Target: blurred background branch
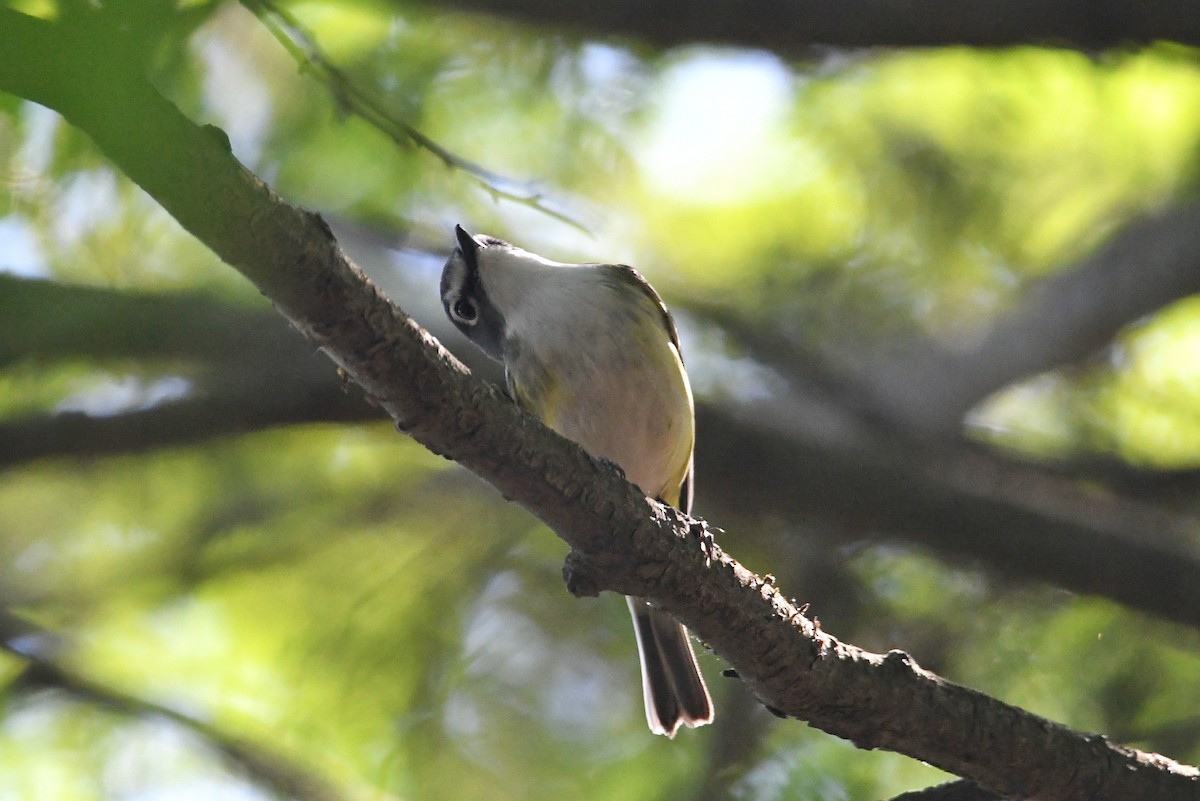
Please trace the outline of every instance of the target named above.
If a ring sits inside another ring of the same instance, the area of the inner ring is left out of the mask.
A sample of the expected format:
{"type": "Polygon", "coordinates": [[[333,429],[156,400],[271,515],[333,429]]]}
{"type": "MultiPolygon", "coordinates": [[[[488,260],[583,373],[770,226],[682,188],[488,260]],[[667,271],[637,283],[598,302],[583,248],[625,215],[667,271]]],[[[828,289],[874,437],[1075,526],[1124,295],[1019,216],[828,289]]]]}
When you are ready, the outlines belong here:
{"type": "Polygon", "coordinates": [[[803,339],[790,337],[752,318],[738,318],[738,310],[699,298],[689,307],[720,325],[758,360],[778,370],[799,392],[823,394],[826,408],[843,408],[861,424],[894,429],[903,436],[960,438],[970,411],[993,393],[1041,373],[1103,359],[1123,329],[1167,305],[1200,292],[1200,204],[1190,203],[1177,208],[1160,210],[1119,230],[1086,258],[1029,287],[1017,305],[951,343],[911,338],[898,344],[883,342],[871,349],[840,346],[836,341],[809,346],[803,339]]]}
{"type": "Polygon", "coordinates": [[[236,771],[272,792],[299,801],[346,801],[363,796],[346,794],[319,775],[277,753],[272,753],[258,743],[229,734],[211,723],[205,722],[137,695],[118,690],[77,674],[60,664],[52,655],[58,648],[58,638],[53,634],[5,610],[0,610],[0,647],[22,663],[25,667],[8,681],[9,704],[20,704],[20,698],[48,692],[62,694],[76,701],[97,706],[118,716],[163,722],[180,727],[197,736],[205,746],[212,749],[236,771]]]}
{"type": "Polygon", "coordinates": [[[1076,47],[1087,50],[1168,40],[1189,44],[1200,44],[1200,15],[1193,4],[1180,0],[1149,3],[1109,0],[1085,5],[1068,1],[995,3],[942,1],[922,3],[918,14],[910,5],[883,0],[850,6],[830,0],[799,5],[783,0],[757,0],[748,4],[724,0],[707,0],[697,3],[669,0],[639,3],[628,0],[605,0],[584,6],[564,5],[545,0],[448,0],[439,6],[507,15],[535,24],[573,27],[591,33],[627,35],[663,48],[699,42],[771,49],[785,56],[804,58],[813,55],[813,48],[921,47],[959,45],[991,47],[1027,44],[1076,47]]]}

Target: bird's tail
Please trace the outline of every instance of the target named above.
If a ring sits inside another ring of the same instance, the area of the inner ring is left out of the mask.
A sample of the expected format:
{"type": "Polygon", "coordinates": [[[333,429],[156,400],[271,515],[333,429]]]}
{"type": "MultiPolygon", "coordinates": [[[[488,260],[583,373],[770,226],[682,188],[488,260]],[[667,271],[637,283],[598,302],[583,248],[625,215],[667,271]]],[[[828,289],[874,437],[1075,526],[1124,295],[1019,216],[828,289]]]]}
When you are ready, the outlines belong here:
{"type": "Polygon", "coordinates": [[[686,629],[666,613],[652,607],[640,598],[627,597],[633,619],[641,666],[646,716],[651,732],[672,737],[681,725],[696,727],[712,721],[712,703],[699,669],[686,629]]]}

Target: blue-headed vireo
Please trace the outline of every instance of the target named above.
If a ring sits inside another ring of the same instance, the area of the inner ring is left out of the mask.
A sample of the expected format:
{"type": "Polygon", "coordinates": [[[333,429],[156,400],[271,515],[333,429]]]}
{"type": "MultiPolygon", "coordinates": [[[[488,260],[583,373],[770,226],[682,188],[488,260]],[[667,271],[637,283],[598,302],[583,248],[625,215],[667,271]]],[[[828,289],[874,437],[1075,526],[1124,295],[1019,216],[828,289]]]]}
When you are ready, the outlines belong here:
{"type": "MultiPolygon", "coordinates": [[[[577,442],[593,456],[613,461],[646,494],[688,513],[692,499],[692,460],[695,435],[693,401],[672,317],[655,290],[630,266],[607,264],[567,264],[551,261],[490,236],[474,236],[457,226],[457,246],[444,267],[441,282],[441,298],[451,322],[487,354],[505,365],[508,394],[552,429],[577,442]]],[[[698,726],[712,721],[712,705],[684,626],[639,598],[628,597],[640,656],[646,716],[652,732],[672,737],[681,725],[698,726]]]]}

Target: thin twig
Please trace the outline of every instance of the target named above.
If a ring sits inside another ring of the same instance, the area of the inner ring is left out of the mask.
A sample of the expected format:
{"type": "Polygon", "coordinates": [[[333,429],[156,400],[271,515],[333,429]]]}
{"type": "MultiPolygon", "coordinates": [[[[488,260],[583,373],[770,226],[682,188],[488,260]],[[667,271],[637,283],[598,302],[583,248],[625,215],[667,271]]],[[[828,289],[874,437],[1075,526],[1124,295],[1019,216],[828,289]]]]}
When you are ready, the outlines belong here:
{"type": "Polygon", "coordinates": [[[591,231],[577,219],[546,205],[544,193],[532,182],[510,178],[450,151],[409,123],[395,116],[379,99],[357,84],[325,55],[310,32],[293,16],[270,0],[242,0],[243,4],[258,18],[299,65],[302,71],[312,75],[329,89],[341,111],[358,116],[401,146],[415,145],[429,152],[449,168],[461,171],[469,176],[495,200],[506,200],[528,206],[590,235],[591,231]]]}

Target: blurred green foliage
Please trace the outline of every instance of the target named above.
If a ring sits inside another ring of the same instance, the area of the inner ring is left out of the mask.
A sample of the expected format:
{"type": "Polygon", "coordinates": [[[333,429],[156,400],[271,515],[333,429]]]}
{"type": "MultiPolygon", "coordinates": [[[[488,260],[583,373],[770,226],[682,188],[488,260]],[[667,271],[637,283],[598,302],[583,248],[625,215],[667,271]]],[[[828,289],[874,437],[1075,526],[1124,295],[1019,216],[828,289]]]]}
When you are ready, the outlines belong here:
{"type": "MultiPolygon", "coordinates": [[[[1040,49],[879,53],[792,65],[765,54],[698,47],[664,54],[616,41],[582,41],[504,21],[381,2],[289,3],[330,59],[396,114],[463,158],[543,188],[555,205],[593,230],[591,238],[522,204],[499,200],[424,150],[398,147],[314,82],[246,9],[234,3],[186,3],[154,29],[154,81],[194,119],[225,129],[239,158],[286,197],[342,223],[444,252],[455,220],[558,257],[635,263],[673,300],[719,303],[808,340],[869,341],[919,333],[947,343],[1009,307],[1033,281],[1081,258],[1125,221],[1193,193],[1200,128],[1200,69],[1194,52],[1169,46],[1095,56],[1040,49]]],[[[561,545],[519,509],[382,425],[298,427],[130,457],[35,463],[0,474],[0,582],[8,607],[63,636],[69,666],[101,684],[186,714],[326,778],[350,798],[691,798],[698,780],[728,782],[736,799],[872,799],[939,780],[935,770],[893,755],[865,753],[794,723],[767,728],[762,750],[715,779],[706,773],[715,726],[666,743],[644,732],[633,648],[622,604],[571,600],[560,586],[561,545]]],[[[929,668],[1055,719],[1192,761],[1200,759],[1200,718],[1185,703],[1199,690],[1200,644],[1193,633],[1047,588],[1013,587],[903,549],[872,545],[847,556],[860,614],[826,622],[840,637],[874,648],[904,647],[929,668]]],[[[0,95],[0,267],[61,281],[127,289],[196,290],[242,304],[256,293],[103,160],[84,136],[45,109],[0,95]]],[[[1190,299],[1127,331],[1109,361],[1034,379],[995,397],[976,414],[992,439],[1029,455],[1104,454],[1159,468],[1200,465],[1200,303],[1190,299]]],[[[259,785],[202,737],[158,715],[100,706],[63,689],[30,687],[19,659],[0,662],[7,689],[0,712],[0,799],[264,798],[287,793],[259,785]]],[[[136,404],[113,387],[175,374],[173,366],[44,358],[5,365],[0,377],[2,419],[81,405],[115,413],[136,404]]],[[[436,275],[411,260],[381,258],[382,270],[407,270],[433,295],[436,275]]],[[[703,656],[713,689],[728,702],[742,691],[703,656]]],[[[34,2],[22,8],[52,17],[58,6],[34,2]]]]}

